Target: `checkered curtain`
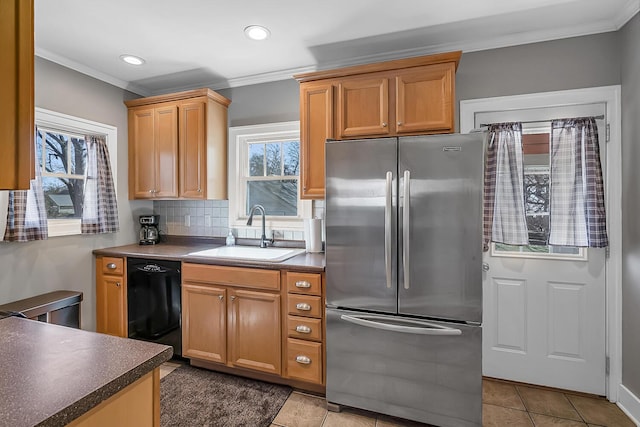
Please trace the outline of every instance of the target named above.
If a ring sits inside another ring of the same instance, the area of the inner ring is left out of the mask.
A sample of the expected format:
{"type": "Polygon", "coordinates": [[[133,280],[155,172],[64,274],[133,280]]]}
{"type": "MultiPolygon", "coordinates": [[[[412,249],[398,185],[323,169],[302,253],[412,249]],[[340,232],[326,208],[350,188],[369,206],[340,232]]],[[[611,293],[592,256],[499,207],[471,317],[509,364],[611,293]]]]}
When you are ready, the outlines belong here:
{"type": "Polygon", "coordinates": [[[30,190],[25,190],[9,191],[8,198],[8,205],[7,222],[4,237],[4,241],[10,241],[23,242],[37,240],[44,240],[48,238],[48,234],[47,215],[42,184],[42,179],[40,169],[36,163],[35,172],[35,178],[30,181],[30,190]]]}
{"type": "Polygon", "coordinates": [[[85,136],[87,147],[87,175],[85,183],[83,210],[81,222],[81,233],[86,234],[109,233],[117,232],[119,228],[118,214],[116,196],[112,175],[107,144],[105,136],[85,136]]]}
{"type": "Polygon", "coordinates": [[[600,157],[597,125],[593,117],[556,120],[552,121],[550,158],[551,164],[551,182],[550,225],[549,244],[584,247],[608,247],[604,198],[604,190],[600,157]]]}
{"type": "Polygon", "coordinates": [[[487,146],[485,170],[483,234],[483,249],[487,251],[491,241],[514,245],[528,245],[528,234],[525,214],[524,191],[524,172],[521,123],[501,123],[490,125],[487,135],[487,146]]]}

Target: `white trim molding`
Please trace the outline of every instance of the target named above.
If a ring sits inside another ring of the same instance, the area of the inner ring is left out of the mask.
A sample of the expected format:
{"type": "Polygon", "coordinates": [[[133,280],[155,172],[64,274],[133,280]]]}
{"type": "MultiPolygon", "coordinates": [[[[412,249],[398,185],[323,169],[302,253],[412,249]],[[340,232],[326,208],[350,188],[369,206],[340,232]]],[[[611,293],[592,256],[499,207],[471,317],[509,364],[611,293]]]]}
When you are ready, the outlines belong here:
{"type": "Polygon", "coordinates": [[[621,383],[619,387],[618,398],[618,402],[617,404],[620,408],[636,425],[640,425],[640,399],[621,383]]]}
{"type": "Polygon", "coordinates": [[[609,359],[609,372],[606,382],[606,396],[612,402],[618,402],[622,379],[622,216],[621,133],[621,85],[609,86],[489,98],[466,100],[460,101],[460,133],[467,133],[475,128],[475,114],[488,112],[571,106],[603,102],[606,106],[605,118],[610,128],[607,150],[606,163],[607,224],[610,244],[609,257],[606,262],[606,355],[609,359]]]}

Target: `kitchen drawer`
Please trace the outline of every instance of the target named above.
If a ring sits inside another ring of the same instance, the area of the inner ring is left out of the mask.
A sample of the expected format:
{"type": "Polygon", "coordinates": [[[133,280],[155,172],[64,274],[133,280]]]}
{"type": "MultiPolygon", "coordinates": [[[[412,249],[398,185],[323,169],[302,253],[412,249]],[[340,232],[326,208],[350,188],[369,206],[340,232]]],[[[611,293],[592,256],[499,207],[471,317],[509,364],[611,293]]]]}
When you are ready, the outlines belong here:
{"type": "Polygon", "coordinates": [[[280,290],[280,272],[276,270],[270,270],[251,268],[227,267],[199,264],[183,263],[182,274],[182,278],[183,282],[196,283],[204,283],[222,285],[229,285],[271,290],[280,290]]]}
{"type": "Polygon", "coordinates": [[[103,274],[113,275],[117,275],[124,276],[124,258],[108,257],[102,257],[101,262],[102,270],[103,274]]]}
{"type": "Polygon", "coordinates": [[[287,288],[288,292],[293,293],[314,295],[321,296],[321,274],[303,273],[297,273],[287,272],[287,288]]]}
{"type": "Polygon", "coordinates": [[[322,318],[323,309],[321,301],[321,297],[317,296],[300,295],[292,294],[288,294],[287,298],[288,300],[288,313],[291,314],[311,317],[322,318]]]}
{"type": "Polygon", "coordinates": [[[288,336],[294,338],[313,340],[318,341],[322,340],[322,319],[307,318],[289,315],[287,321],[287,326],[288,336]]]}
{"type": "Polygon", "coordinates": [[[305,341],[289,338],[287,341],[287,373],[289,378],[320,384],[323,382],[322,355],[322,344],[320,343],[305,341]]]}

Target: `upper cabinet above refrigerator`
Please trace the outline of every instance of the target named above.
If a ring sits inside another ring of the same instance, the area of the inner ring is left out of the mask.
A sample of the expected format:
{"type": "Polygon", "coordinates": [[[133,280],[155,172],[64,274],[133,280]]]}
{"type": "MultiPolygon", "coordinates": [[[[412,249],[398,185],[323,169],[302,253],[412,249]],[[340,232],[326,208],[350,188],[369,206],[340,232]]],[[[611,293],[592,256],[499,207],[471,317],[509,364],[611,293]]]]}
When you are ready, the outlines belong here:
{"type": "Polygon", "coordinates": [[[327,139],[346,139],[425,134],[452,133],[454,129],[455,76],[461,52],[439,54],[303,74],[294,76],[300,83],[301,161],[302,199],[321,199],[325,196],[324,169],[325,158],[324,145],[327,139]]]}

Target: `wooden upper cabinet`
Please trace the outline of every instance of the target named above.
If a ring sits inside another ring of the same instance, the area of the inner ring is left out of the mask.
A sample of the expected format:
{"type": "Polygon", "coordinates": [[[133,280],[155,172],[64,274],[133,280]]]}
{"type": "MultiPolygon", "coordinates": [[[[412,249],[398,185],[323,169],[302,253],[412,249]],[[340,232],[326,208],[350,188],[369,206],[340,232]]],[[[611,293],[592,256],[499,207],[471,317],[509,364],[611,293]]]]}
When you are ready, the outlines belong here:
{"type": "Polygon", "coordinates": [[[324,199],[324,146],[327,139],[342,139],[444,133],[452,133],[454,128],[455,74],[461,55],[460,51],[302,74],[294,76],[300,83],[301,158],[302,198],[315,199],[324,199]]]}
{"type": "Polygon", "coordinates": [[[0,91],[2,98],[0,105],[0,139],[2,143],[2,154],[0,158],[0,190],[29,189],[30,181],[35,175],[34,148],[34,16],[33,0],[1,0],[0,5],[0,91]]]}
{"type": "Polygon", "coordinates": [[[301,115],[301,139],[301,169],[300,173],[302,185],[301,194],[301,199],[323,199],[325,194],[325,174],[324,170],[325,154],[325,141],[334,137],[333,130],[333,109],[334,103],[333,86],[331,82],[301,84],[300,91],[301,115]]]}
{"type": "Polygon", "coordinates": [[[395,76],[396,96],[395,106],[396,110],[396,134],[423,132],[453,132],[454,126],[454,94],[455,62],[419,67],[401,71],[395,76]]]}
{"type": "Polygon", "coordinates": [[[209,89],[196,90],[132,100],[125,102],[129,109],[129,194],[131,199],[148,198],[170,199],[175,198],[202,199],[227,199],[227,108],[231,101],[209,89]]]}
{"type": "Polygon", "coordinates": [[[389,89],[388,78],[384,77],[372,78],[368,76],[345,78],[338,83],[337,124],[338,134],[340,139],[344,138],[374,136],[384,136],[390,134],[389,119],[389,89]]]}

